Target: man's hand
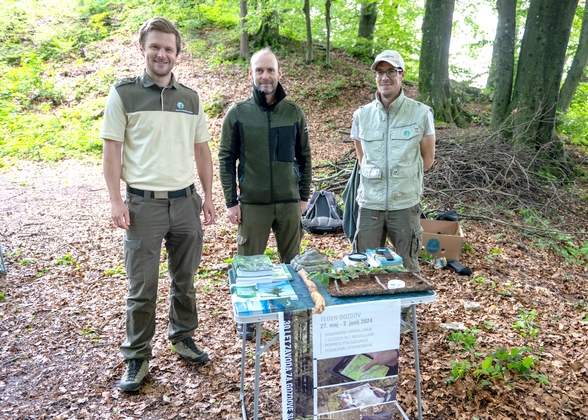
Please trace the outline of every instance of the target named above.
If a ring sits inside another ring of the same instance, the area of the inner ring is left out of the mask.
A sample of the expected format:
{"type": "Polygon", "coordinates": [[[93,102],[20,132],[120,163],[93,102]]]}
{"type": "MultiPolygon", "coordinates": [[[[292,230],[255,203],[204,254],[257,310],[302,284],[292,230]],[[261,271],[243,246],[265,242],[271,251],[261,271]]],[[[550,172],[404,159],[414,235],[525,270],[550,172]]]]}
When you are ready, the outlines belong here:
{"type": "Polygon", "coordinates": [[[216,219],[216,214],[212,199],[205,199],[203,202],[202,206],[202,210],[204,217],[204,225],[210,225],[215,223],[216,219]]]}
{"type": "Polygon", "coordinates": [[[123,229],[128,229],[130,224],[130,218],[128,208],[122,200],[119,200],[111,202],[111,217],[113,222],[116,227],[123,229]]]}
{"type": "Polygon", "coordinates": [[[228,217],[230,222],[234,224],[240,224],[241,222],[241,214],[240,205],[238,204],[234,206],[227,209],[228,211],[228,217]]]}
{"type": "Polygon", "coordinates": [[[299,203],[300,207],[301,215],[305,213],[308,203],[308,201],[300,201],[299,203]]]}

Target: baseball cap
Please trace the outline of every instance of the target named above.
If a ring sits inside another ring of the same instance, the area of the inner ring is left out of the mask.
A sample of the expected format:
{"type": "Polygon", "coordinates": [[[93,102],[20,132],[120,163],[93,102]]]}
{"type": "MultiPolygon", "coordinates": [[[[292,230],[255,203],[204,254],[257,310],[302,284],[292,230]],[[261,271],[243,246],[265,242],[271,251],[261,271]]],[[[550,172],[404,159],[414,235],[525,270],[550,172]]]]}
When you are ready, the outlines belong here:
{"type": "Polygon", "coordinates": [[[404,61],[401,56],[397,51],[391,50],[385,50],[376,56],[376,57],[371,67],[373,71],[379,62],[386,62],[394,66],[403,70],[405,69],[404,61]]]}

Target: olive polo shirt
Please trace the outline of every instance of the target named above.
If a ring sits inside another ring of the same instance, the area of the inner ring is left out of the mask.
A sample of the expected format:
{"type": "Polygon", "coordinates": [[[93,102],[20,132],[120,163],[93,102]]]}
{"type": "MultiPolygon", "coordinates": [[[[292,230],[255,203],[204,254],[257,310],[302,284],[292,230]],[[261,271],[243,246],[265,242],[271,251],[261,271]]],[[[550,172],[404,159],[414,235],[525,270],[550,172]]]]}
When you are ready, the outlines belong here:
{"type": "Polygon", "coordinates": [[[195,91],[177,82],[173,75],[169,86],[164,88],[160,87],[145,73],[141,76],[120,81],[111,88],[106,104],[100,137],[105,140],[123,142],[122,171],[121,177],[126,184],[135,188],[154,191],[172,191],[184,188],[193,183],[194,173],[194,143],[207,142],[210,138],[207,126],[207,120],[195,91]]]}

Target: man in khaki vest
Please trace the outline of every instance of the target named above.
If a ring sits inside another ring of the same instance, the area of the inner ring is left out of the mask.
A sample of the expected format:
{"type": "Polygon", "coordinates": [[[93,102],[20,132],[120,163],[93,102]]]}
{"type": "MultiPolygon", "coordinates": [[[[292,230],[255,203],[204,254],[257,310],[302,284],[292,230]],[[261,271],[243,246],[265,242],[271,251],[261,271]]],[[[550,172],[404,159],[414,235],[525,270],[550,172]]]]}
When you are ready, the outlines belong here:
{"type": "Polygon", "coordinates": [[[202,211],[205,224],[215,223],[215,211],[212,201],[212,186],[213,168],[208,142],[210,138],[205,115],[197,93],[177,81],[172,72],[181,48],[180,34],[172,23],[163,18],[154,18],[145,22],[139,32],[140,49],[144,59],[145,71],[142,75],[120,81],[112,87],[108,97],[100,136],[104,141],[104,174],[110,198],[112,219],[115,226],[125,230],[124,250],[126,271],[129,285],[126,307],[126,340],[120,348],[127,366],[118,386],[122,391],[138,391],[147,373],[152,352],[151,340],[155,332],[155,314],[161,245],[164,240],[168,255],[168,264],[171,280],[168,336],[176,353],[191,363],[200,364],[208,362],[208,354],[197,347],[192,336],[198,324],[193,276],[201,258],[203,234],[200,217],[202,211]],[[195,163],[204,195],[204,201],[196,191],[193,183],[195,163]],[[126,200],[121,199],[120,180],[126,183],[126,200]]]}
{"type": "Polygon", "coordinates": [[[423,172],[433,165],[435,150],[435,136],[433,115],[430,108],[405,96],[402,89],[402,82],[405,68],[403,59],[397,51],[385,50],[376,57],[371,67],[374,72],[377,86],[376,98],[370,103],[356,110],[353,116],[351,136],[354,141],[357,158],[360,163],[360,181],[357,193],[359,209],[354,245],[357,251],[362,252],[369,248],[384,246],[387,238],[391,241],[409,271],[418,271],[418,253],[420,246],[420,202],[423,190],[423,172]]]}

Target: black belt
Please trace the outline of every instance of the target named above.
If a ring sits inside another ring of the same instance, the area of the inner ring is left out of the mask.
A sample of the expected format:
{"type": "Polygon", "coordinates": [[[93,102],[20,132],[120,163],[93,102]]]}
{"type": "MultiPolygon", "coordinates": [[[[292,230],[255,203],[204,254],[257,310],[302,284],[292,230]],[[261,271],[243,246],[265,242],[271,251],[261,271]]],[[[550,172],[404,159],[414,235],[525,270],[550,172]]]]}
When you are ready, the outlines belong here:
{"type": "Polygon", "coordinates": [[[148,191],[135,188],[127,186],[127,192],[147,198],[156,199],[167,199],[180,198],[187,197],[193,193],[195,189],[194,184],[189,185],[191,186],[179,190],[173,191],[148,191]]]}

